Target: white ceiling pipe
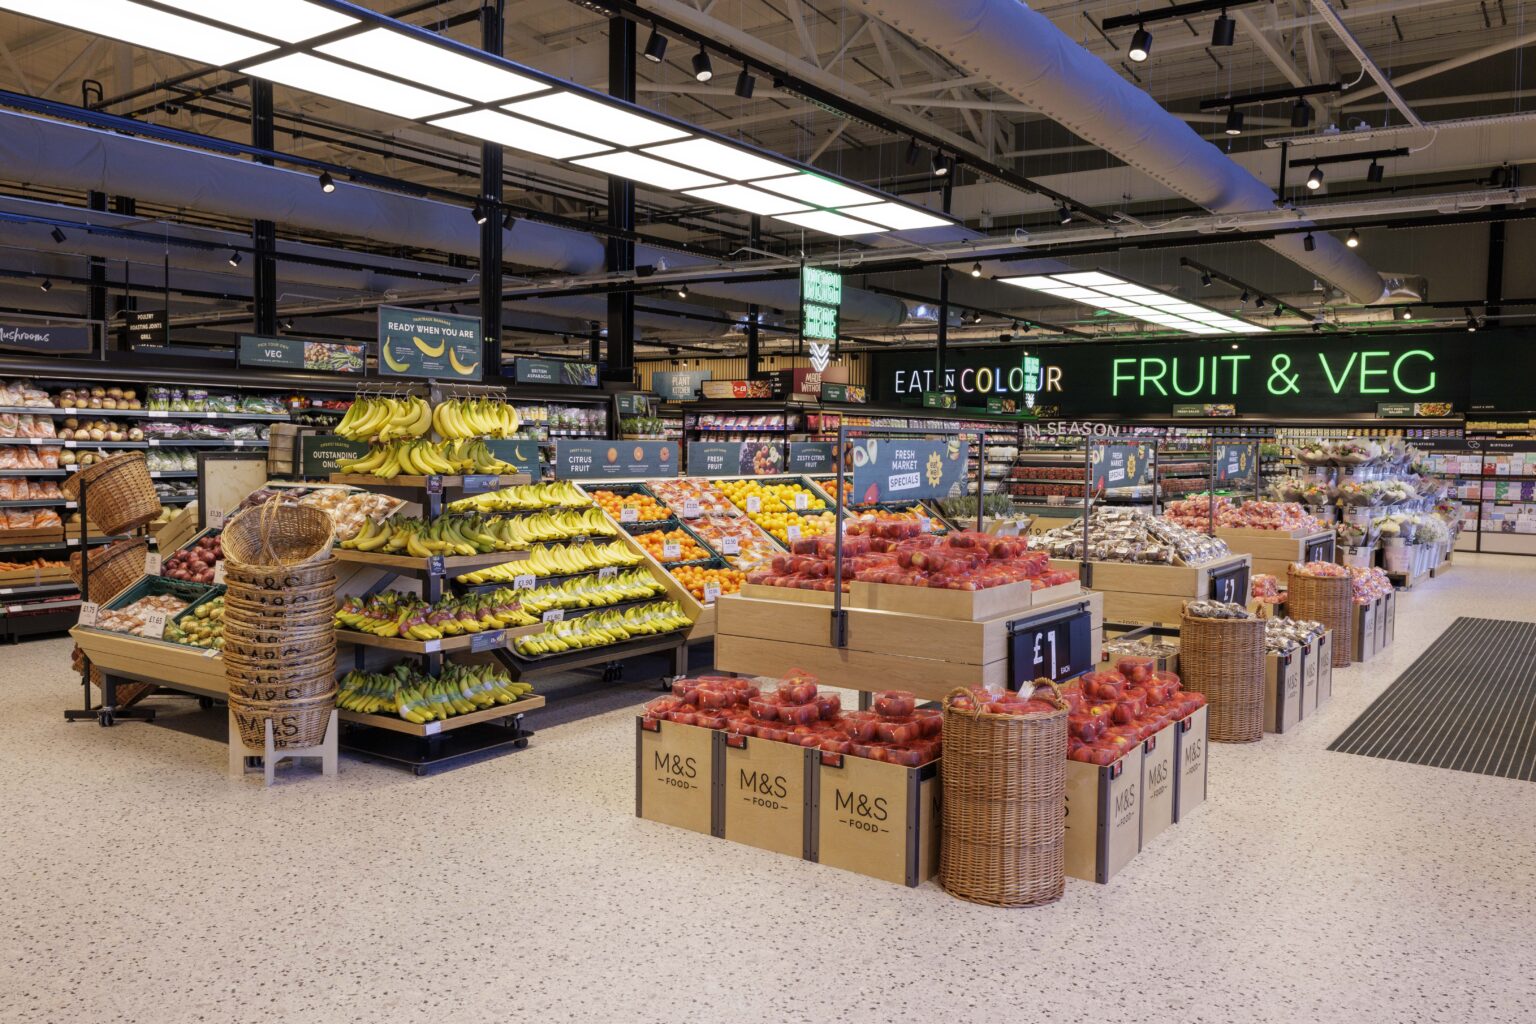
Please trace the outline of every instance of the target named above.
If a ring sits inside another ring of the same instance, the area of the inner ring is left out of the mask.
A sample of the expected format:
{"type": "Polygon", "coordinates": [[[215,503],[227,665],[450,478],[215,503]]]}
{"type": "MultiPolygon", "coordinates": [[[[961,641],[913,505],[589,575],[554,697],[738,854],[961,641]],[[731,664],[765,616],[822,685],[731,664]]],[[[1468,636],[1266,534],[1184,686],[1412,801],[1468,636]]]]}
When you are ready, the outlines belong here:
{"type": "MultiPolygon", "coordinates": [[[[1061,32],[1050,20],[1015,0],[953,0],[938,5],[927,0],[855,0],[866,12],[934,49],[965,70],[982,75],[1003,90],[1203,208],[1220,213],[1242,213],[1272,208],[1277,196],[1268,186],[1236,164],[1142,91],[1121,79],[1110,67],[1061,32]]],[[[1305,251],[1300,236],[1282,236],[1264,243],[1313,274],[1336,285],[1360,303],[1378,302],[1389,296],[1380,275],[1340,241],[1319,237],[1314,251],[1305,251]]]]}

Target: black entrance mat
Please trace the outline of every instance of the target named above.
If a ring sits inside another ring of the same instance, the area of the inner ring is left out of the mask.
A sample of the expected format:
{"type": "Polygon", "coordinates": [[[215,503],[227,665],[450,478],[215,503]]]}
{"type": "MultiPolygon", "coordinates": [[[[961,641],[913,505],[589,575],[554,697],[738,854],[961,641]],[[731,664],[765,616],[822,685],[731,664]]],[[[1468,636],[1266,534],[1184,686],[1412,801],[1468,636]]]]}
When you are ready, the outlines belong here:
{"type": "Polygon", "coordinates": [[[1536,623],[1460,617],[1329,746],[1328,750],[1536,782],[1536,672],[1531,669],[1536,653],[1536,623]]]}

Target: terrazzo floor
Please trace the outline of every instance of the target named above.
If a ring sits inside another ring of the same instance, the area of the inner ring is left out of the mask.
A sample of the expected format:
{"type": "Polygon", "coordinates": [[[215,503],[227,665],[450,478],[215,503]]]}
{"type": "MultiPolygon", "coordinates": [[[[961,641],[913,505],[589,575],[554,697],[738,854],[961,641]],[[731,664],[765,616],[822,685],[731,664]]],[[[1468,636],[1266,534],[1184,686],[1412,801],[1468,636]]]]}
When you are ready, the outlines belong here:
{"type": "Polygon", "coordinates": [[[1328,752],[1324,748],[1458,615],[1536,621],[1536,560],[1458,554],[1456,571],[1401,596],[1396,645],[1369,663],[1336,673],[1333,702],[1294,732],[1253,745],[1213,747],[1208,805],[1154,843],[1108,886],[1069,879],[1064,900],[1041,910],[994,911],[952,899],[930,881],[916,891],[634,819],[632,707],[542,729],[528,750],[426,779],[345,758],[337,780],[301,775],[272,789],[226,780],[224,747],[175,725],[63,723],[59,709],[77,699],[63,639],[5,648],[0,680],[0,1022],[418,1022],[942,1021],[957,1022],[1511,1022],[1536,1020],[1536,789],[1528,783],[1328,752]]]}

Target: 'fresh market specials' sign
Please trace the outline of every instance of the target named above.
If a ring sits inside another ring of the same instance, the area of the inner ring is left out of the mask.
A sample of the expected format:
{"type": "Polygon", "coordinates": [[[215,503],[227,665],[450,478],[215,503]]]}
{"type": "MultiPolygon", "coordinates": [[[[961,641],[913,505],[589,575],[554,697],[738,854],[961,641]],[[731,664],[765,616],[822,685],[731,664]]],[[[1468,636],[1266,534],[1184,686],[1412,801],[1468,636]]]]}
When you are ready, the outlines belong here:
{"type": "Polygon", "coordinates": [[[1091,475],[1093,491],[1097,493],[1109,489],[1146,486],[1152,482],[1152,460],[1150,446],[1141,444],[1123,444],[1112,443],[1091,446],[1091,475]]]}
{"type": "Polygon", "coordinates": [[[378,309],[379,372],[383,375],[479,381],[483,374],[481,351],[481,323],[480,318],[385,306],[378,309]]]}
{"type": "Polygon", "coordinates": [[[875,438],[852,443],[854,504],[959,496],[965,493],[968,450],[968,444],[957,439],[944,441],[875,438]]]}

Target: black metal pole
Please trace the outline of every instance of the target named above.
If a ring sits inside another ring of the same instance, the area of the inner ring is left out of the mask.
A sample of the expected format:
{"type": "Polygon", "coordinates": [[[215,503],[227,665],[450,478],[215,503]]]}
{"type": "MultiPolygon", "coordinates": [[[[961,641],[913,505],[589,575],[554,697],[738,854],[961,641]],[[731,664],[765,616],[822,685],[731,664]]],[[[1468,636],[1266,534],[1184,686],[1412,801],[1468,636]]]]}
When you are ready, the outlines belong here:
{"type": "MultiPolygon", "coordinates": [[[[945,377],[947,358],[950,268],[946,265],[940,268],[939,299],[936,352],[935,356],[936,388],[939,392],[945,390],[945,377]]],[[[953,173],[945,177],[941,192],[943,213],[949,214],[951,206],[953,173]]]]}
{"type": "MultiPolygon", "coordinates": [[[[501,211],[504,153],[500,144],[485,142],[481,148],[481,198],[487,218],[480,226],[480,312],[482,323],[484,374],[487,378],[500,375],[503,315],[501,290],[504,235],[501,211]]],[[[504,22],[504,0],[497,0],[481,8],[482,49],[495,56],[503,56],[504,22]]]]}
{"type": "Polygon", "coordinates": [[[1490,320],[1501,315],[1505,253],[1506,221],[1496,220],[1489,223],[1486,281],[1486,303],[1485,314],[1490,320]]]}
{"type": "MultiPolygon", "coordinates": [[[[88,317],[92,320],[102,322],[106,320],[107,290],[106,261],[98,257],[91,257],[88,261],[89,288],[88,317]]],[[[88,207],[94,211],[105,211],[107,207],[107,197],[105,193],[94,191],[88,193],[88,207]]]]}
{"type": "MultiPolygon", "coordinates": [[[[632,291],[613,291],[608,297],[608,359],[604,379],[631,386],[634,379],[634,297],[632,291]]],[[[627,234],[633,231],[635,222],[634,185],[627,179],[609,176],[607,225],[616,232],[625,232],[627,237],[610,236],[607,243],[607,269],[611,272],[633,271],[635,265],[634,244],[627,234]]],[[[635,96],[636,70],[635,65],[636,27],[628,18],[616,16],[609,20],[609,95],[633,103],[635,96]]]]}
{"type": "MultiPolygon", "coordinates": [[[[274,336],[278,327],[275,246],[275,223],[269,220],[254,220],[252,224],[253,250],[252,268],[253,280],[253,315],[255,334],[263,336],[274,336]]],[[[274,120],[272,86],[270,82],[254,78],[250,80],[252,145],[269,150],[274,149],[274,120]]],[[[271,164],[271,160],[263,159],[263,163],[271,164]]]]}
{"type": "Polygon", "coordinates": [[[601,328],[599,323],[595,321],[590,324],[589,339],[589,361],[595,364],[600,363],[602,350],[601,341],[601,328]]]}
{"type": "MultiPolygon", "coordinates": [[[[747,379],[756,378],[759,368],[760,352],[760,343],[758,322],[759,308],[756,304],[749,304],[747,308],[747,379]]],[[[755,214],[750,217],[749,246],[755,250],[761,248],[761,217],[755,214]]]]}

